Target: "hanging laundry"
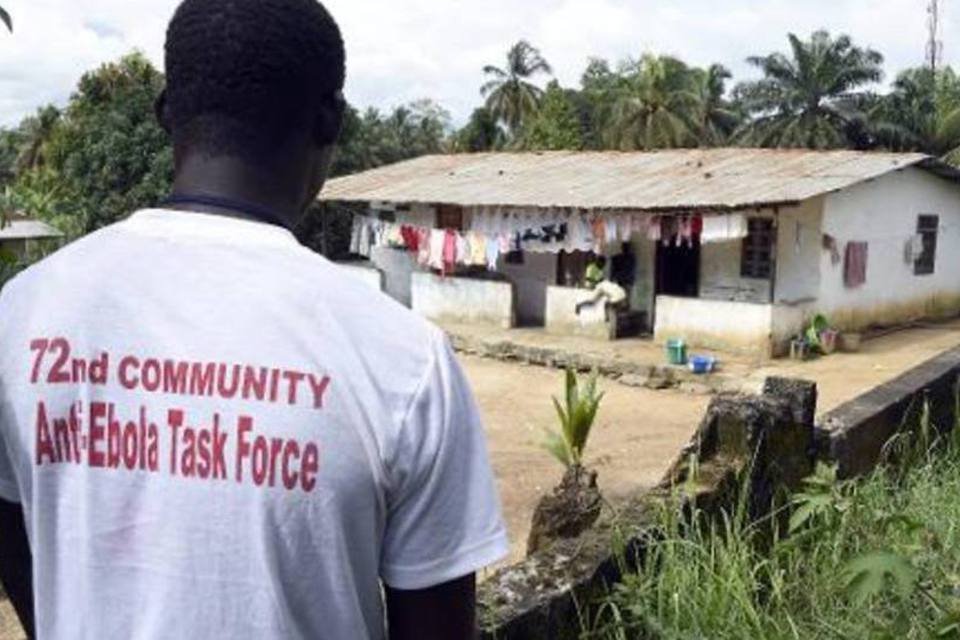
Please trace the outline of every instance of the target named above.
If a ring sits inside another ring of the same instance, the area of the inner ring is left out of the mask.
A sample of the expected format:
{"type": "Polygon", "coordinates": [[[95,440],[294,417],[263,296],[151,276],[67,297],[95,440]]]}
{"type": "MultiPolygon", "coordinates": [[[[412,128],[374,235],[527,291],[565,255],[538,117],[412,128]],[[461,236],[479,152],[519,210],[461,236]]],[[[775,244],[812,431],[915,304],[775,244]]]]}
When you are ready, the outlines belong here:
{"type": "Polygon", "coordinates": [[[470,266],[486,266],[486,249],[487,241],[485,235],[477,232],[468,232],[467,237],[467,251],[468,255],[465,263],[470,266]]]}
{"type": "Polygon", "coordinates": [[[662,220],[660,216],[650,216],[646,222],[646,236],[649,241],[658,242],[662,239],[662,220]]]}
{"type": "Polygon", "coordinates": [[[505,254],[511,252],[511,237],[509,234],[501,232],[497,237],[500,253],[505,254]]]}
{"type": "Polygon", "coordinates": [[[841,261],[841,256],[838,248],[838,244],[835,238],[829,234],[822,234],[822,248],[830,252],[832,265],[837,266],[841,261]]]}
{"type": "Polygon", "coordinates": [[[679,247],[684,244],[688,247],[692,247],[693,243],[693,232],[692,221],[689,216],[684,216],[677,219],[677,233],[676,235],[675,246],[679,247]]]}
{"type": "Polygon", "coordinates": [[[429,247],[429,253],[428,264],[432,269],[443,270],[444,262],[444,253],[446,234],[445,230],[437,229],[430,230],[429,247]]]}
{"type": "Polygon", "coordinates": [[[606,222],[602,217],[598,216],[592,221],[591,225],[593,237],[593,248],[596,253],[601,253],[606,239],[606,222]]]}
{"type": "Polygon", "coordinates": [[[660,218],[661,222],[661,241],[664,247],[669,246],[675,242],[679,235],[679,225],[677,217],[663,216],[660,218]]]}
{"type": "Polygon", "coordinates": [[[453,229],[448,229],[443,232],[442,266],[441,267],[442,275],[447,275],[455,270],[457,255],[458,235],[453,229]]]}
{"type": "Polygon", "coordinates": [[[908,240],[906,244],[904,257],[907,264],[912,265],[923,255],[924,250],[923,235],[921,234],[915,234],[908,240]]]}
{"type": "Polygon", "coordinates": [[[724,215],[711,215],[702,218],[702,224],[701,243],[705,244],[741,240],[748,236],[748,227],[746,217],[742,214],[726,214],[724,215]]]}
{"type": "Polygon", "coordinates": [[[402,233],[402,226],[394,223],[390,223],[385,225],[386,230],[384,236],[386,246],[393,248],[405,248],[405,242],[402,233]]]}
{"type": "Polygon", "coordinates": [[[369,258],[376,239],[376,232],[371,221],[365,218],[360,218],[359,232],[356,249],[354,253],[364,257],[369,258]]]}
{"type": "Polygon", "coordinates": [[[401,228],[401,233],[405,247],[410,251],[416,253],[419,249],[419,235],[415,227],[404,225],[401,228]]]}
{"type": "Polygon", "coordinates": [[[695,215],[691,217],[691,233],[694,238],[699,240],[702,235],[703,229],[703,217],[699,215],[695,215]]]}
{"type": "Polygon", "coordinates": [[[615,245],[619,236],[619,228],[620,222],[617,217],[612,215],[604,219],[605,225],[604,244],[609,247],[615,245]]]}
{"type": "Polygon", "coordinates": [[[485,255],[487,268],[491,271],[495,271],[496,269],[501,247],[499,238],[487,238],[485,245],[485,255]]]}
{"type": "Polygon", "coordinates": [[[463,265],[467,265],[467,261],[469,256],[468,244],[465,236],[459,233],[455,232],[455,264],[463,265]]]}
{"type": "Polygon", "coordinates": [[[865,284],[866,280],[868,252],[868,243],[864,242],[848,242],[845,251],[844,280],[845,286],[849,288],[855,288],[865,284]]]}

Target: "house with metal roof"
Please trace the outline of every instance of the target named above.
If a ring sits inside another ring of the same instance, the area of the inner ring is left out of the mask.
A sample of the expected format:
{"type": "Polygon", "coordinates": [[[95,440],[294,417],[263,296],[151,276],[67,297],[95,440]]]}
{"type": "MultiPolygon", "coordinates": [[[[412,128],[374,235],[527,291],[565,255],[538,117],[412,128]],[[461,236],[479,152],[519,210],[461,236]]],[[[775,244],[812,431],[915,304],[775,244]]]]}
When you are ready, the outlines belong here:
{"type": "Polygon", "coordinates": [[[730,148],[639,152],[577,152],[499,153],[429,156],[330,181],[320,198],[332,208],[346,207],[355,212],[351,249],[380,271],[384,291],[435,320],[454,322],[490,322],[505,326],[542,326],[549,331],[605,335],[641,325],[659,340],[682,338],[692,345],[768,355],[780,353],[814,315],[824,314],[834,326],[850,331],[960,312],[960,170],[923,154],[730,148]]]}
{"type": "Polygon", "coordinates": [[[63,236],[62,232],[50,225],[42,221],[30,218],[23,214],[17,214],[9,215],[4,224],[0,225],[0,248],[5,250],[19,259],[25,259],[35,247],[47,243],[54,243],[60,240],[63,236]]]}

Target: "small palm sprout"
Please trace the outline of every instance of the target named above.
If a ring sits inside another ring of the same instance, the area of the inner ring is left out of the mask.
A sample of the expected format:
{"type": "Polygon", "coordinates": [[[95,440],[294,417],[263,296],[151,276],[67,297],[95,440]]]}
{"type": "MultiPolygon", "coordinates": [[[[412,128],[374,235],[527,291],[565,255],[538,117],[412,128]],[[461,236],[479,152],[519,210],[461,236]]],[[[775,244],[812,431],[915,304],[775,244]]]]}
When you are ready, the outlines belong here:
{"type": "Polygon", "coordinates": [[[596,371],[591,373],[585,384],[581,385],[574,370],[568,367],[565,379],[565,406],[554,396],[553,400],[561,425],[561,432],[547,429],[547,439],[543,446],[551,453],[568,469],[582,466],[583,452],[604,393],[597,393],[597,381],[598,375],[596,371]]]}

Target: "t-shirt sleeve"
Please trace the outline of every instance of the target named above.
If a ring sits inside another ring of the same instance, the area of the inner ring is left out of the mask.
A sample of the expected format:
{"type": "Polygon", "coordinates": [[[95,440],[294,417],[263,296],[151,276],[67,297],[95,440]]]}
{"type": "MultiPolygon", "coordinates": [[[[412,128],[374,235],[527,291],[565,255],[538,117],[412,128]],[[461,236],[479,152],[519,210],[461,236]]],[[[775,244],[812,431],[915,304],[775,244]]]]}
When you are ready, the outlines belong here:
{"type": "Polygon", "coordinates": [[[392,487],[388,492],[388,512],[380,575],[389,587],[405,590],[419,590],[447,582],[472,573],[504,557],[509,549],[497,491],[487,454],[485,438],[478,410],[467,381],[448,343],[438,332],[433,341],[432,362],[410,406],[400,432],[394,459],[387,465],[392,487]]]}

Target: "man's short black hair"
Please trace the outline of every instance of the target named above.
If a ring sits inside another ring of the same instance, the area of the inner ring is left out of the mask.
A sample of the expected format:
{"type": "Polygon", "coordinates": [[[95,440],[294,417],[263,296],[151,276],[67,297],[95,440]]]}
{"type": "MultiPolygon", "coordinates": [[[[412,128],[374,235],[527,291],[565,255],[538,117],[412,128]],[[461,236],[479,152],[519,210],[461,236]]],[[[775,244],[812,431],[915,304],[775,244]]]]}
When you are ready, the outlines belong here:
{"type": "Polygon", "coordinates": [[[185,0],[178,8],[168,28],[166,47],[166,114],[177,141],[196,151],[211,155],[239,155],[255,161],[268,159],[273,149],[313,124],[316,113],[325,104],[339,102],[345,79],[345,54],[342,36],[334,19],[317,0],[185,0]]]}

